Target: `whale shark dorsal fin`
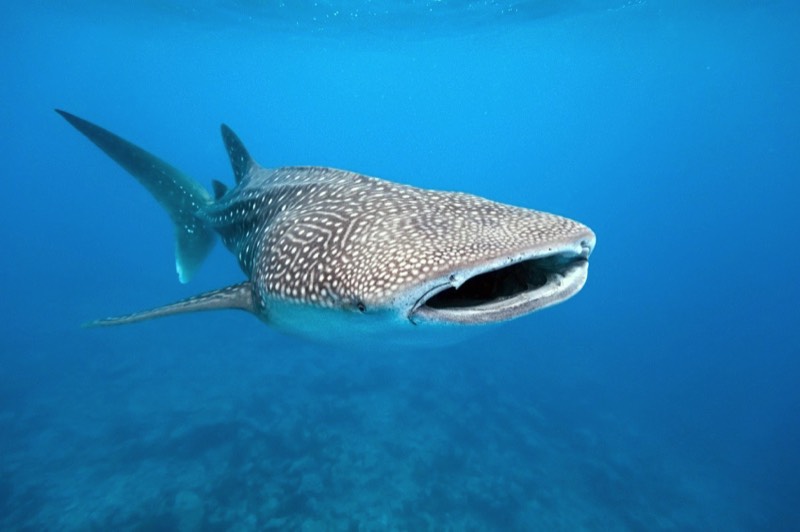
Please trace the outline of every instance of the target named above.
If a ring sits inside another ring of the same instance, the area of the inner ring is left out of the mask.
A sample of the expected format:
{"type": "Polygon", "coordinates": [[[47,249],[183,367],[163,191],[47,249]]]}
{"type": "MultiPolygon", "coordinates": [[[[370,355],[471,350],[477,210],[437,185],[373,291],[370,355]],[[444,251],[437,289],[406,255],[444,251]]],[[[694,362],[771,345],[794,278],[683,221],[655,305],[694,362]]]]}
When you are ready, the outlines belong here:
{"type": "Polygon", "coordinates": [[[234,175],[236,184],[239,184],[255,164],[239,137],[226,124],[221,124],[221,131],[223,139],[230,161],[234,175]]]}
{"type": "Polygon", "coordinates": [[[217,180],[212,180],[212,186],[215,198],[215,200],[221,199],[228,191],[228,187],[223,183],[217,180]]]}
{"type": "Polygon", "coordinates": [[[255,304],[253,287],[249,281],[239,284],[207,292],[163,306],[148,310],[122,316],[105,318],[85,323],[83,327],[96,327],[128,324],[172,315],[202,311],[228,309],[236,309],[245,310],[254,313],[258,312],[255,304]]]}

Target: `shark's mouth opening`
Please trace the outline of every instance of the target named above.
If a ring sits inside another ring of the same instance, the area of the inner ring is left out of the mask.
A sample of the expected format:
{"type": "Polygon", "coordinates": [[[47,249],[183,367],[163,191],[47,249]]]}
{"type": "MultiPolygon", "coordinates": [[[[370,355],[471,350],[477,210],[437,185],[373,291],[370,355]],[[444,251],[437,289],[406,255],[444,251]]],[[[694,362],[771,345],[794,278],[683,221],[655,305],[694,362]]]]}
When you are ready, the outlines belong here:
{"type": "Polygon", "coordinates": [[[479,274],[469,279],[457,288],[452,287],[436,294],[424,303],[429,307],[439,309],[475,307],[488,303],[510,298],[528,291],[535,290],[547,284],[547,277],[546,270],[542,268],[537,260],[528,260],[503,268],[479,274]]]}
{"type": "Polygon", "coordinates": [[[462,323],[487,323],[511,319],[560,302],[575,294],[585,283],[588,266],[585,256],[572,253],[561,253],[542,257],[523,260],[503,266],[474,272],[458,286],[446,285],[433,289],[417,303],[412,313],[412,321],[417,322],[417,317],[427,321],[462,323]]]}

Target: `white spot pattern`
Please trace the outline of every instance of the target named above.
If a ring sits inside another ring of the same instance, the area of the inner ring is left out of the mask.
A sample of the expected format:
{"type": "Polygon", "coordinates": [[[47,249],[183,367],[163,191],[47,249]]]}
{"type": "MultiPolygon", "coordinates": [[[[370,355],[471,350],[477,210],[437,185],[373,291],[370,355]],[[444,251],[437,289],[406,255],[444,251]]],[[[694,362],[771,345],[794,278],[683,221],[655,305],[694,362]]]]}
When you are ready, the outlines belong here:
{"type": "Polygon", "coordinates": [[[204,220],[219,231],[225,244],[238,258],[241,268],[256,283],[260,297],[302,301],[325,307],[387,306],[399,292],[433,277],[446,276],[456,270],[581,235],[588,229],[578,222],[552,214],[501,204],[468,194],[425,190],[345,171],[322,167],[287,167],[274,170],[256,168],[234,189],[203,213],[204,220]]]}

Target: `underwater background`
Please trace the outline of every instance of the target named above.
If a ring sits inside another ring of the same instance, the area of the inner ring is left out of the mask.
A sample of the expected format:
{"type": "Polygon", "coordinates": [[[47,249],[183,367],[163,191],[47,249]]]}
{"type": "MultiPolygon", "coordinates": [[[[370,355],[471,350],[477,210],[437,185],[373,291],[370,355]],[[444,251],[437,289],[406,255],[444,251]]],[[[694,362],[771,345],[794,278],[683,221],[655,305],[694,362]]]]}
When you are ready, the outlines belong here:
{"type": "Polygon", "coordinates": [[[233,0],[110,2],[9,2],[0,21],[3,193],[0,197],[0,530],[800,530],[800,353],[798,215],[800,161],[800,4],[789,0],[274,1],[233,0]],[[575,218],[593,228],[599,238],[584,291],[562,305],[513,321],[447,349],[369,351],[321,346],[279,334],[242,312],[203,313],[98,331],[79,328],[88,319],[147,308],[242,280],[234,259],[219,245],[190,286],[177,283],[169,219],[141,186],[52,111],[57,107],[89,119],[148,149],[203,182],[233,180],[218,128],[223,120],[239,134],[255,158],[266,166],[309,164],[339,167],[427,188],[458,190],[575,218]]]}

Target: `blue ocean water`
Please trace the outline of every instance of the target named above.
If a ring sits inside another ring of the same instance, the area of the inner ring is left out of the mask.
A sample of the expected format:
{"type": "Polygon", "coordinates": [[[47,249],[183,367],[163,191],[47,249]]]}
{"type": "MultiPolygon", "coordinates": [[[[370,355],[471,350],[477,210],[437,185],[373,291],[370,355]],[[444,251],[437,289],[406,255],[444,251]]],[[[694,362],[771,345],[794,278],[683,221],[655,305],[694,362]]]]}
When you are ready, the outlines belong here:
{"type": "Polygon", "coordinates": [[[800,344],[797,201],[800,172],[800,7],[790,0],[641,0],[189,2],[13,2],[0,21],[2,144],[0,350],[0,530],[800,530],[800,344]],[[596,230],[598,240],[585,290],[564,304],[487,331],[468,343],[437,350],[366,351],[320,346],[279,334],[243,313],[196,314],[107,330],[81,330],[86,319],[147,308],[242,280],[234,259],[219,245],[190,286],[175,280],[172,228],[160,208],[137,183],[51,111],[58,106],[109,128],[161,156],[205,184],[233,178],[217,129],[222,121],[232,126],[263,165],[315,164],[345,168],[418,186],[461,191],[576,218],[596,230]]]}

